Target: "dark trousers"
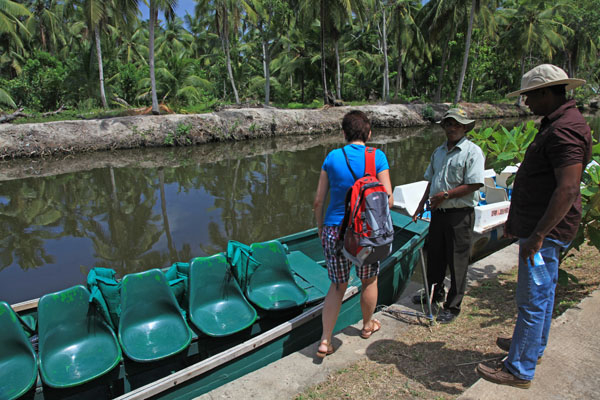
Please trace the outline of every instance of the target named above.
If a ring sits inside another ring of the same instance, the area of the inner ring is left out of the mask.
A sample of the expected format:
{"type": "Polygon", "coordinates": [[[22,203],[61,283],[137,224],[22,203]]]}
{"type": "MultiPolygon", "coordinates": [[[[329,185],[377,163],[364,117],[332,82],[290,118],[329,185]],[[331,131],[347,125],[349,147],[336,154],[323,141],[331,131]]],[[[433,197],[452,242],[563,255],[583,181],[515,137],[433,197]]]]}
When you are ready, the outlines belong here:
{"type": "Polygon", "coordinates": [[[451,285],[443,307],[455,314],[459,314],[466,287],[472,235],[474,223],[474,212],[472,208],[465,209],[433,210],[427,242],[427,278],[429,286],[434,285],[433,293],[434,299],[440,301],[444,299],[444,282],[447,267],[450,271],[451,285]]]}

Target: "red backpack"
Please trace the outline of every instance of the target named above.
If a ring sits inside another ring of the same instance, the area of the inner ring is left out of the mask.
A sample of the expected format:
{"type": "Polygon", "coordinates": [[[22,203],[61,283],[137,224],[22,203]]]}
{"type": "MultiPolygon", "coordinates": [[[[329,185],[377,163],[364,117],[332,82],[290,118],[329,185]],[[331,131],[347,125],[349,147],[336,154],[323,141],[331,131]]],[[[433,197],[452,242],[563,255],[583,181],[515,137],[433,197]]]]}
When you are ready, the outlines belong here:
{"type": "Polygon", "coordinates": [[[391,253],[394,234],[393,225],[389,208],[388,195],[383,184],[376,178],[375,148],[365,147],[365,175],[361,178],[357,178],[351,167],[344,149],[342,148],[347,165],[355,181],[352,187],[348,190],[345,200],[345,213],[340,232],[339,243],[343,243],[343,253],[347,259],[357,266],[372,264],[383,260],[391,253]]]}

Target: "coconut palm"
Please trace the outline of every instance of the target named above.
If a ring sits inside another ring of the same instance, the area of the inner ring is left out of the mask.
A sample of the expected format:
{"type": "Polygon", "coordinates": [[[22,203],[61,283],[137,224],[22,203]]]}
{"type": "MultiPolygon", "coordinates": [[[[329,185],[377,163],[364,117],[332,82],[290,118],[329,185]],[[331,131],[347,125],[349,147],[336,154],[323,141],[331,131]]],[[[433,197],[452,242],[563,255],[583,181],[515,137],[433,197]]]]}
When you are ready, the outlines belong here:
{"type": "Polygon", "coordinates": [[[465,48],[461,70],[459,77],[459,81],[454,102],[457,103],[461,100],[462,89],[467,69],[469,53],[471,46],[472,36],[474,21],[476,16],[482,15],[483,25],[489,38],[493,38],[496,36],[497,26],[496,20],[494,17],[494,13],[488,11],[496,9],[495,1],[477,0],[471,0],[466,36],[465,37],[465,48]]]}
{"type": "Polygon", "coordinates": [[[422,31],[427,33],[428,42],[435,45],[441,40],[443,44],[440,69],[438,73],[437,88],[434,97],[434,102],[439,102],[441,98],[441,92],[446,65],[448,58],[450,41],[454,39],[456,33],[464,14],[464,7],[460,7],[460,0],[432,0],[423,6],[419,14],[420,25],[422,31]]]}
{"type": "Polygon", "coordinates": [[[408,72],[408,68],[403,68],[403,64],[414,66],[423,60],[427,60],[431,61],[431,55],[430,48],[426,42],[422,33],[415,19],[419,8],[420,3],[414,0],[401,0],[396,2],[394,8],[390,22],[390,34],[395,38],[398,55],[397,66],[396,84],[394,96],[396,99],[399,91],[402,90],[403,75],[403,69],[408,72]]]}
{"type": "MultiPolygon", "coordinates": [[[[342,30],[347,23],[352,20],[353,14],[360,18],[363,14],[365,8],[363,2],[355,0],[319,0],[318,4],[315,0],[304,0],[301,4],[301,12],[306,20],[311,21],[318,16],[320,25],[321,71],[321,76],[324,104],[330,104],[327,87],[325,44],[327,38],[333,39],[335,49],[339,48],[337,44],[342,30]]],[[[336,67],[339,72],[339,51],[336,49],[336,67]]],[[[337,93],[340,98],[342,93],[337,93]]],[[[338,92],[342,88],[338,86],[338,92]]]]}
{"type": "Polygon", "coordinates": [[[42,50],[49,51],[53,54],[58,49],[59,45],[64,46],[64,37],[61,31],[61,22],[63,5],[58,3],[54,0],[34,0],[31,5],[33,12],[25,21],[25,25],[32,36],[41,43],[42,50]]]}
{"type": "Polygon", "coordinates": [[[211,18],[209,27],[217,33],[221,43],[221,47],[226,59],[226,67],[236,104],[240,104],[240,100],[233,73],[231,57],[231,37],[236,37],[238,27],[240,20],[240,6],[238,0],[217,0],[213,1],[203,0],[197,3],[195,7],[195,15],[197,19],[204,19],[208,14],[211,18]]]}
{"type": "Polygon", "coordinates": [[[258,32],[260,39],[262,51],[262,56],[263,72],[265,84],[265,105],[269,105],[270,99],[271,73],[270,66],[273,49],[278,46],[283,37],[283,31],[289,27],[289,21],[291,17],[291,11],[286,3],[279,0],[241,0],[242,4],[246,11],[249,20],[258,32]]]}
{"type": "Polygon", "coordinates": [[[155,30],[157,23],[159,10],[162,11],[167,20],[172,20],[175,15],[175,9],[177,4],[177,0],[150,0],[149,15],[149,67],[151,88],[152,106],[152,113],[156,115],[160,114],[158,103],[156,87],[155,70],[155,30]]]}
{"type": "Polygon", "coordinates": [[[562,4],[558,3],[553,5],[540,4],[538,0],[523,0],[514,8],[508,8],[504,10],[509,22],[505,31],[501,36],[501,40],[512,44],[513,54],[516,58],[521,60],[521,72],[524,73],[526,61],[528,57],[528,63],[531,67],[534,54],[541,56],[543,60],[551,61],[557,51],[564,49],[565,43],[565,34],[569,34],[573,31],[561,22],[560,15],[562,4]]]}

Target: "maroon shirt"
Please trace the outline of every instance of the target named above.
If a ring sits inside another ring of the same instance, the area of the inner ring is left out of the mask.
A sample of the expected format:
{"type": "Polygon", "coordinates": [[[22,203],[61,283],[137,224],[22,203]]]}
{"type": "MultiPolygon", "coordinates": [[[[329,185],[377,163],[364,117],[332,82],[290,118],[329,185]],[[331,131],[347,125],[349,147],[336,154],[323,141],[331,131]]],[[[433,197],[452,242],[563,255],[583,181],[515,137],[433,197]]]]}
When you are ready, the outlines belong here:
{"type": "MultiPolygon", "coordinates": [[[[508,219],[506,225],[507,232],[519,238],[528,238],[545,212],[557,184],[554,173],[555,169],[575,164],[582,164],[585,168],[591,157],[591,135],[589,126],[577,108],[574,100],[569,100],[552,113],[542,119],[540,129],[532,143],[528,147],[523,162],[518,171],[515,179],[508,219]]],[[[573,240],[577,232],[581,217],[581,195],[579,193],[565,216],[550,232],[546,237],[565,242],[573,240]]]]}

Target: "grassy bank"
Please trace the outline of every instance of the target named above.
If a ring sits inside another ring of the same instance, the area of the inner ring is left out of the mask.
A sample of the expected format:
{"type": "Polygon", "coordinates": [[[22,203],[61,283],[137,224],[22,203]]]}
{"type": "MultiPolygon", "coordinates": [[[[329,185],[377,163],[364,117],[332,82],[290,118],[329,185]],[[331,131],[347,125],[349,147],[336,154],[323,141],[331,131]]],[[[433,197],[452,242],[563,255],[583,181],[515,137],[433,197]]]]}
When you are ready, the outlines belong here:
{"type": "MultiPolygon", "coordinates": [[[[394,340],[380,340],[368,346],[366,358],[329,376],[326,381],[315,386],[298,395],[295,400],[316,399],[454,399],[479,379],[473,370],[478,362],[501,359],[505,354],[494,345],[496,336],[511,336],[516,316],[515,298],[517,271],[515,267],[508,274],[500,274],[496,278],[477,282],[468,291],[463,303],[463,313],[453,324],[428,326],[412,325],[394,340]]],[[[593,247],[586,245],[564,261],[561,267],[577,278],[577,282],[570,282],[568,286],[557,286],[554,318],[575,305],[600,286],[599,252],[593,247]]]]}

